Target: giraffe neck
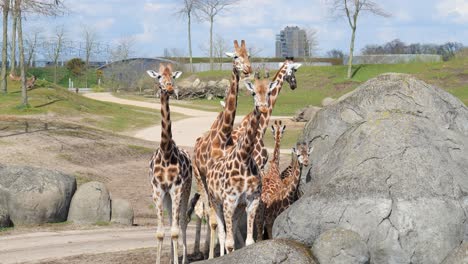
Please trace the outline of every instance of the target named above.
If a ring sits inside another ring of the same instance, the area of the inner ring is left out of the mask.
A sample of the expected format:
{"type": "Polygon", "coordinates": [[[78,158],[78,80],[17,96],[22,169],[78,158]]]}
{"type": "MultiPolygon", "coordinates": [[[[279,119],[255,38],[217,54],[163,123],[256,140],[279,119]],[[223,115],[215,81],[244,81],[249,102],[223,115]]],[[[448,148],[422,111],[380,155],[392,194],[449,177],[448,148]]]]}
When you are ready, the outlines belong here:
{"type": "Polygon", "coordinates": [[[249,124],[247,131],[242,140],[241,145],[241,151],[240,151],[242,159],[246,160],[251,157],[252,153],[255,148],[255,147],[254,143],[256,139],[257,131],[261,114],[257,107],[255,107],[253,114],[250,119],[249,124]]]}
{"type": "Polygon", "coordinates": [[[218,158],[223,155],[223,151],[227,142],[229,141],[231,134],[233,130],[234,121],[236,113],[238,92],[239,85],[240,73],[237,69],[233,61],[233,68],[231,76],[231,82],[225,102],[225,107],[222,113],[218,114],[218,125],[216,130],[214,139],[212,140],[211,149],[211,157],[218,158]]]}
{"type": "Polygon", "coordinates": [[[163,152],[168,153],[172,148],[172,136],[171,121],[170,117],[169,98],[169,94],[166,92],[161,92],[160,101],[161,99],[161,118],[162,116],[161,124],[162,128],[161,129],[161,137],[160,148],[163,152]]]}
{"type": "Polygon", "coordinates": [[[270,118],[272,114],[273,109],[284,82],[284,78],[286,74],[287,67],[287,63],[284,63],[283,65],[274,77],[273,82],[277,81],[277,85],[276,86],[271,92],[271,94],[269,100],[269,108],[267,113],[263,114],[260,120],[260,124],[258,130],[258,135],[261,139],[263,137],[265,133],[269,123],[270,118]]]}
{"type": "Polygon", "coordinates": [[[271,162],[277,164],[279,167],[279,161],[280,147],[280,143],[281,139],[280,135],[276,135],[275,138],[275,147],[273,153],[273,157],[271,162]]]}
{"type": "Polygon", "coordinates": [[[293,155],[293,158],[291,162],[291,175],[289,175],[290,180],[289,178],[288,182],[290,183],[287,187],[287,194],[292,194],[297,188],[300,180],[301,172],[301,166],[297,157],[294,153],[293,155]]]}

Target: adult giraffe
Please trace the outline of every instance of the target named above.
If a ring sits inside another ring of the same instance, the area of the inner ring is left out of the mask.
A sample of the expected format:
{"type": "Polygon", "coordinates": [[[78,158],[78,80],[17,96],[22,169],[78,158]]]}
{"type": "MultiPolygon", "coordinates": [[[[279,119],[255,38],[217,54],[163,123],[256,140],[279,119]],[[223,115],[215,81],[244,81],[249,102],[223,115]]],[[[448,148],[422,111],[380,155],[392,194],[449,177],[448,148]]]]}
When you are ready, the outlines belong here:
{"type": "Polygon", "coordinates": [[[153,199],[155,206],[158,219],[157,236],[157,264],[161,262],[162,245],[164,237],[163,208],[164,197],[169,194],[171,201],[171,206],[168,208],[170,212],[169,216],[171,227],[172,251],[173,263],[178,264],[178,242],[179,232],[182,231],[183,247],[183,264],[188,263],[186,241],[186,230],[188,222],[187,217],[185,217],[191,186],[192,177],[191,162],[188,154],[185,150],[178,148],[172,137],[169,101],[169,97],[174,91],[174,79],[178,78],[182,73],[177,71],[173,72],[170,64],[166,66],[160,63],[159,72],[151,70],[147,71],[151,78],[155,78],[161,92],[160,100],[161,102],[161,113],[162,119],[161,140],[160,145],[153,155],[150,161],[150,169],[149,173],[153,192],[153,199]]]}
{"type": "MultiPolygon", "coordinates": [[[[230,140],[230,136],[232,132],[236,113],[238,92],[239,88],[239,82],[241,73],[248,77],[252,71],[249,56],[244,40],[242,40],[240,47],[236,39],[234,43],[235,52],[231,53],[226,53],[226,55],[233,58],[233,67],[231,77],[231,82],[226,97],[223,111],[220,112],[210,128],[209,133],[202,136],[197,139],[194,149],[194,154],[192,159],[193,165],[193,171],[199,192],[206,208],[210,208],[209,213],[209,223],[211,228],[216,228],[216,219],[214,210],[210,206],[208,199],[206,180],[206,176],[208,172],[208,164],[210,160],[219,158],[223,156],[225,147],[230,140]]],[[[214,250],[210,247],[209,257],[214,258],[214,250]]]]}

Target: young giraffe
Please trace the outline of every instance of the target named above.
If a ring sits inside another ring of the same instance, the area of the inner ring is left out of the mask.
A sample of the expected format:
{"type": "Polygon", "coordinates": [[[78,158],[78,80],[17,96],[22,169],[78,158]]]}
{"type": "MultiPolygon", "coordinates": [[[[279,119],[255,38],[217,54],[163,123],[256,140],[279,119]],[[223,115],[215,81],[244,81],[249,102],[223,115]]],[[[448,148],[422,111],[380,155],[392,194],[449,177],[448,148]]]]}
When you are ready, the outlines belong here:
{"type": "Polygon", "coordinates": [[[183,263],[187,263],[186,230],[188,221],[185,216],[190,193],[192,176],[191,163],[188,152],[177,147],[172,137],[169,103],[169,96],[174,92],[174,85],[173,80],[179,77],[182,73],[177,71],[173,72],[170,64],[166,66],[160,63],[159,72],[150,70],[146,72],[155,80],[161,91],[161,113],[162,119],[161,140],[160,145],[153,155],[150,162],[150,177],[153,190],[153,198],[155,205],[158,219],[157,236],[157,264],[161,262],[162,245],[164,237],[163,209],[163,202],[166,194],[170,196],[171,200],[171,206],[169,206],[170,216],[172,247],[171,251],[173,259],[173,263],[178,263],[178,242],[179,232],[182,231],[183,247],[183,263]]]}
{"type": "MultiPolygon", "coordinates": [[[[208,172],[208,162],[214,158],[218,158],[224,155],[224,149],[230,137],[233,127],[236,112],[239,82],[241,72],[247,77],[252,71],[246,46],[243,39],[240,47],[237,41],[234,41],[235,52],[225,54],[233,58],[233,68],[231,76],[231,83],[227,93],[224,106],[224,110],[219,113],[207,134],[197,139],[194,149],[193,162],[193,171],[196,181],[198,190],[205,205],[204,207],[209,211],[209,220],[210,228],[216,228],[216,219],[214,210],[210,207],[207,193],[206,176],[208,172]]],[[[214,258],[214,248],[210,247],[209,258],[214,258]]]]}
{"type": "Polygon", "coordinates": [[[264,212],[264,221],[268,236],[271,240],[272,236],[272,229],[274,221],[279,214],[280,214],[298,199],[297,191],[299,186],[302,167],[309,165],[309,156],[313,150],[313,148],[309,148],[307,143],[297,143],[295,148],[292,149],[293,155],[291,163],[281,174],[281,178],[279,175],[270,175],[273,177],[264,182],[262,193],[262,201],[265,205],[264,212]]]}
{"type": "MultiPolygon", "coordinates": [[[[234,250],[233,225],[233,214],[238,206],[246,206],[247,220],[247,234],[246,245],[254,244],[253,233],[253,223],[260,198],[260,194],[262,173],[252,156],[253,146],[253,142],[256,136],[261,113],[265,114],[268,110],[270,93],[276,85],[276,83],[270,83],[266,80],[256,80],[255,85],[247,81],[246,86],[254,97],[254,113],[251,117],[247,131],[243,136],[235,145],[228,149],[226,155],[216,160],[212,160],[210,166],[207,176],[208,192],[211,204],[215,208],[218,233],[218,237],[220,244],[220,255],[224,256],[224,248],[228,253],[234,250]],[[226,230],[225,232],[224,221],[226,225],[226,230]]],[[[214,229],[211,227],[212,237],[210,244],[210,252],[214,247],[214,229]]]]}
{"type": "MultiPolygon", "coordinates": [[[[295,73],[299,68],[301,64],[293,62],[291,58],[287,58],[284,63],[280,63],[281,67],[273,78],[273,82],[277,82],[275,89],[271,93],[268,112],[262,115],[260,120],[260,124],[258,128],[258,132],[254,143],[255,147],[253,155],[258,165],[263,169],[268,159],[268,153],[264,146],[263,137],[265,133],[274,108],[275,104],[283,85],[284,81],[288,82],[290,87],[293,91],[297,86],[296,80],[295,73]]],[[[234,143],[244,134],[248,125],[250,119],[254,112],[251,112],[242,120],[240,125],[233,131],[231,136],[234,143]]]]}

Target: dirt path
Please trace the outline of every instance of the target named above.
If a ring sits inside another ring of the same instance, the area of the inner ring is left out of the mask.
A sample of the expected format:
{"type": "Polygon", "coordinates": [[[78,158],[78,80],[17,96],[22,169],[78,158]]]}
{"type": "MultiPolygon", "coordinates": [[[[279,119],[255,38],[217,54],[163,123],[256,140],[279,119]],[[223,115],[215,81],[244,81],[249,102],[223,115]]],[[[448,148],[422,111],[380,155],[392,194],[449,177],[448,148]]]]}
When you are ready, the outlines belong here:
{"type": "MultiPolygon", "coordinates": [[[[155,228],[143,227],[133,227],[131,228],[112,228],[96,230],[81,230],[46,232],[38,232],[25,234],[0,236],[0,263],[4,264],[24,262],[34,262],[46,260],[50,260],[86,254],[95,254],[99,253],[123,251],[144,248],[151,248],[156,247],[155,228]]],[[[195,230],[193,226],[189,226],[187,236],[189,253],[191,252],[195,234],[195,230]]],[[[167,258],[170,251],[169,229],[167,229],[163,247],[165,258],[167,258]]]]}
{"type": "MultiPolygon", "coordinates": [[[[170,106],[171,111],[180,113],[189,117],[187,118],[172,122],[172,130],[173,138],[179,146],[193,147],[197,138],[199,137],[208,130],[217,116],[218,112],[213,112],[198,110],[176,106],[170,106]]],[[[97,100],[122,104],[150,108],[160,110],[160,104],[156,103],[144,102],[119,98],[114,96],[110,93],[88,93],[83,96],[97,100]]],[[[154,126],[137,131],[133,135],[134,137],[151,141],[160,141],[161,135],[161,127],[159,124],[154,126]]],[[[235,123],[239,123],[244,116],[242,115],[237,115],[235,119],[235,123]]],[[[271,119],[278,119],[289,118],[291,117],[276,116],[271,119]]],[[[284,151],[289,151],[289,149],[285,149],[284,151]]]]}

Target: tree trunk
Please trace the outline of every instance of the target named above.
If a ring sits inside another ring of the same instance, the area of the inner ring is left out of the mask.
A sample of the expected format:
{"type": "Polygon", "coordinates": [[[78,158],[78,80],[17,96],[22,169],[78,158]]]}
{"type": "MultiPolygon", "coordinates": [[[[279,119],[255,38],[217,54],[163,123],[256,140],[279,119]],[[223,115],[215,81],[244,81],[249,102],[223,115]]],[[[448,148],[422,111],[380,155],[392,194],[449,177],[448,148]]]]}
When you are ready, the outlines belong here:
{"type": "Polygon", "coordinates": [[[210,70],[211,70],[215,69],[213,67],[213,37],[212,39],[213,33],[213,17],[210,17],[210,70]]]}
{"type": "Polygon", "coordinates": [[[56,60],[54,64],[54,84],[57,84],[57,65],[58,61],[56,60]]]}
{"type": "Polygon", "coordinates": [[[192,49],[191,38],[191,15],[189,12],[188,17],[188,33],[189,49],[189,53],[190,71],[192,72],[194,71],[193,68],[192,49]]]}
{"type": "Polygon", "coordinates": [[[349,80],[352,76],[352,65],[353,55],[354,47],[355,37],[356,27],[353,27],[352,30],[352,35],[350,45],[350,49],[348,61],[348,66],[347,77],[349,80]]]}
{"type": "Polygon", "coordinates": [[[22,100],[22,104],[25,108],[29,106],[27,93],[26,78],[25,66],[24,53],[23,40],[22,27],[21,9],[20,8],[21,4],[21,0],[17,0],[15,7],[16,8],[18,8],[17,13],[17,23],[18,21],[17,28],[18,37],[19,57],[19,65],[21,72],[21,80],[22,100]]]}
{"type": "Polygon", "coordinates": [[[0,75],[1,81],[1,89],[4,94],[8,93],[7,92],[7,48],[8,36],[7,32],[8,28],[8,22],[9,4],[10,0],[4,0],[3,3],[4,4],[3,9],[3,28],[2,49],[2,60],[1,77],[0,75]]]}
{"type": "MultiPolygon", "coordinates": [[[[12,21],[12,34],[11,39],[12,37],[11,48],[11,67],[10,72],[12,72],[15,76],[16,74],[16,44],[17,30],[17,26],[18,16],[17,11],[15,11],[13,12],[12,21]]],[[[13,10],[16,10],[16,1],[15,4],[13,8],[13,10]]]]}

